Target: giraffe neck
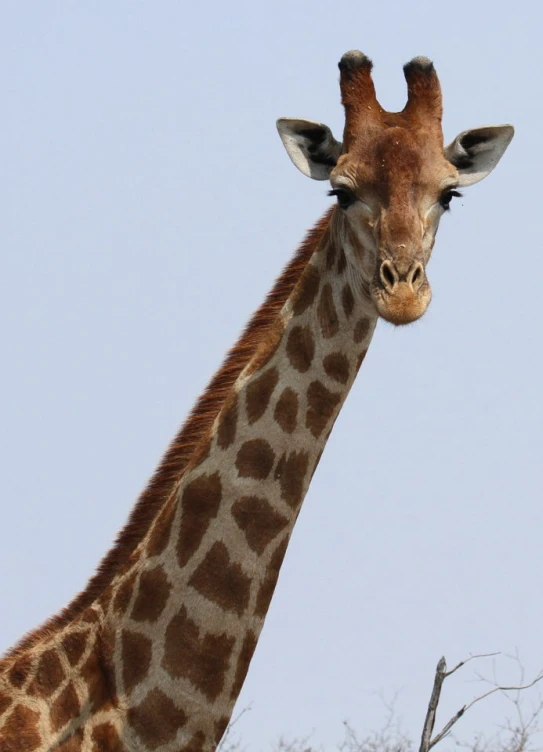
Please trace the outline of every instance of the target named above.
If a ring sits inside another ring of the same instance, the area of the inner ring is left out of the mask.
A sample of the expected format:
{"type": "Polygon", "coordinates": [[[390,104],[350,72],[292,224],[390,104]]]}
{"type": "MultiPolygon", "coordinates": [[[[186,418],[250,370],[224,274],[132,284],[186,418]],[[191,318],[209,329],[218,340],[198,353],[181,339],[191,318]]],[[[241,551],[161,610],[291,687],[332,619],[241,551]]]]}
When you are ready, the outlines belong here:
{"type": "Polygon", "coordinates": [[[239,371],[175,486],[146,533],[95,602],[72,620],[40,635],[40,641],[15,654],[0,674],[0,736],[11,722],[25,723],[42,743],[32,748],[41,752],[64,740],[76,739],[82,752],[103,738],[114,751],[121,739],[128,750],[214,750],[229,720],[255,648],[300,507],[325,444],[365,354],[375,326],[376,318],[340,240],[340,221],[335,212],[319,225],[319,234],[295,287],[252,346],[249,359],[239,371]],[[7,707],[2,718],[2,697],[7,707]]]}
{"type": "Polygon", "coordinates": [[[123,576],[116,593],[122,592],[121,614],[111,605],[107,625],[114,637],[113,653],[116,685],[126,704],[134,733],[151,748],[153,741],[150,720],[163,713],[162,729],[171,728],[169,740],[175,745],[199,735],[212,750],[229,720],[257,642],[291,534],[310,481],[335,420],[364,357],[377,320],[338,241],[333,219],[325,230],[300,279],[259,348],[238,377],[205,442],[139,549],[133,569],[123,576]]]}

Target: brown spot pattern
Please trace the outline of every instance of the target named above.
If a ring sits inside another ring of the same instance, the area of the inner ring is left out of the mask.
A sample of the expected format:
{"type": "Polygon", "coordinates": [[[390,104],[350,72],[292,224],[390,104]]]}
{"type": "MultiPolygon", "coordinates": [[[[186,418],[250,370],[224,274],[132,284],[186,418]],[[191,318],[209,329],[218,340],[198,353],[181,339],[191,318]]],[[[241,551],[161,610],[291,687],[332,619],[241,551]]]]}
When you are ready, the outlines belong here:
{"type": "Polygon", "coordinates": [[[131,599],[137,572],[134,570],[125,578],[119,587],[115,595],[113,602],[114,609],[119,613],[125,613],[129,605],[131,599]]]}
{"type": "Polygon", "coordinates": [[[222,497],[222,488],[219,474],[217,472],[211,475],[202,474],[189,482],[182,494],[182,514],[177,549],[178,564],[183,567],[197,550],[210,523],[217,515],[222,497]]]}
{"type": "Polygon", "coordinates": [[[339,329],[339,322],[337,313],[334,302],[333,293],[331,285],[327,283],[323,287],[319,301],[317,312],[322,334],[324,338],[330,338],[336,335],[339,329]]]}
{"type": "Polygon", "coordinates": [[[62,646],[65,652],[67,659],[71,666],[76,666],[84,653],[88,638],[88,631],[74,631],[66,634],[62,640],[62,646]]]}
{"type": "Polygon", "coordinates": [[[65,677],[65,673],[56,650],[52,649],[48,649],[42,653],[39,659],[37,670],[31,683],[28,688],[28,693],[37,696],[48,698],[61,684],[65,677]]]}
{"type": "Polygon", "coordinates": [[[212,546],[189,580],[189,584],[193,587],[202,595],[219,606],[225,611],[234,612],[240,615],[245,611],[250,597],[250,579],[243,571],[239,563],[231,562],[228,550],[223,542],[217,541],[212,546]]]}
{"type": "Polygon", "coordinates": [[[180,748],[179,752],[203,752],[206,739],[205,735],[203,731],[198,731],[193,735],[186,745],[180,748]]]}
{"type": "Polygon", "coordinates": [[[238,526],[245,534],[249,547],[258,554],[262,554],[267,546],[284,528],[288,521],[284,516],[277,512],[265,498],[254,496],[244,496],[235,502],[232,508],[232,513],[238,526]]]}
{"type": "Polygon", "coordinates": [[[52,704],[50,714],[53,731],[57,732],[71,720],[77,718],[80,711],[80,703],[73,682],[70,682],[63,690],[52,704]]]}
{"type": "Polygon", "coordinates": [[[180,728],[186,724],[187,717],[183,710],[177,707],[169,697],[159,689],[155,688],[149,692],[141,704],[129,709],[128,714],[129,723],[149,750],[153,750],[173,740],[180,728]]]}
{"type": "Polygon", "coordinates": [[[152,529],[147,546],[147,553],[149,557],[158,556],[166,549],[169,539],[176,509],[175,498],[172,497],[164,504],[163,508],[157,518],[152,529]]]}
{"type": "Polygon", "coordinates": [[[365,358],[367,351],[367,349],[362,351],[357,360],[357,370],[359,369],[363,362],[365,358]]]}
{"type": "Polygon", "coordinates": [[[80,670],[80,676],[86,682],[90,701],[90,710],[93,711],[104,708],[110,703],[111,699],[109,694],[108,677],[107,679],[102,664],[103,659],[102,652],[102,648],[97,640],[96,645],[86,661],[80,670]]]}
{"type": "Polygon", "coordinates": [[[17,688],[22,688],[28,677],[32,666],[32,660],[30,656],[25,655],[16,660],[9,672],[9,678],[12,685],[17,688]]]}
{"type": "Polygon", "coordinates": [[[271,599],[273,595],[278,578],[280,569],[286,552],[289,540],[289,535],[286,535],[284,539],[279,543],[271,558],[256,600],[255,609],[255,616],[264,617],[268,610],[271,599]]]}
{"type": "MultiPolygon", "coordinates": [[[[80,728],[74,732],[74,734],[68,739],[57,747],[55,747],[55,752],[81,752],[82,748],[83,738],[84,733],[80,728]]],[[[92,752],[102,752],[102,749],[98,749],[95,747],[93,747],[92,752]]]]}
{"type": "Polygon", "coordinates": [[[326,427],[340,401],[340,395],[334,393],[330,391],[319,381],[313,381],[308,388],[307,398],[306,426],[317,439],[326,427]]]}
{"type": "Polygon", "coordinates": [[[150,639],[143,635],[129,630],[123,630],[121,640],[121,647],[123,671],[123,679],[125,692],[129,693],[144,679],[150,667],[152,656],[152,644],[150,639]]]}
{"type": "Polygon", "coordinates": [[[324,451],[324,446],[319,453],[316,460],[313,468],[311,472],[311,478],[313,477],[317,469],[321,459],[324,451]]]}
{"type": "Polygon", "coordinates": [[[217,744],[221,739],[228,725],[230,720],[229,716],[222,716],[219,720],[215,722],[215,740],[217,744]]]}
{"type": "Polygon", "coordinates": [[[263,480],[267,478],[272,468],[275,459],[275,455],[269,443],[263,439],[253,439],[243,443],[237,454],[235,463],[240,477],[252,478],[259,480],[263,480]]]}
{"type": "Polygon", "coordinates": [[[369,331],[370,323],[368,318],[361,318],[357,323],[355,327],[353,338],[355,343],[360,343],[367,335],[369,331]]]}
{"type": "Polygon", "coordinates": [[[345,269],[347,264],[345,252],[343,248],[341,248],[338,256],[337,271],[340,275],[341,274],[343,273],[345,269]]]}
{"type": "Polygon", "coordinates": [[[231,691],[231,697],[234,698],[238,696],[240,692],[248,671],[250,663],[256,647],[257,641],[256,635],[250,630],[246,633],[238,659],[235,676],[231,691]]]}
{"type": "Polygon", "coordinates": [[[336,250],[334,244],[329,244],[327,249],[326,256],[326,267],[329,271],[333,267],[336,257],[336,250]]]}
{"type": "Polygon", "coordinates": [[[289,333],[286,345],[286,352],[292,367],[301,373],[306,373],[310,367],[315,353],[315,342],[310,328],[306,326],[295,326],[289,333]]]}
{"type": "Polygon", "coordinates": [[[103,610],[104,613],[107,613],[109,609],[113,595],[113,590],[112,586],[108,586],[104,591],[97,601],[103,610]]]}
{"type": "Polygon", "coordinates": [[[140,577],[138,593],[132,609],[131,618],[135,621],[148,621],[152,622],[158,619],[167,603],[171,588],[170,584],[162,566],[156,566],[155,568],[143,571],[140,577]]]}
{"type": "Polygon", "coordinates": [[[237,396],[234,392],[226,404],[221,415],[217,431],[217,444],[222,449],[226,449],[232,445],[235,439],[238,415],[238,401],[237,396]]]}
{"type": "Polygon", "coordinates": [[[346,283],[342,291],[342,305],[345,316],[348,318],[350,317],[354,309],[355,302],[353,293],[350,284],[346,283]]]}
{"type": "Polygon", "coordinates": [[[309,458],[308,453],[304,451],[293,451],[283,455],[278,464],[275,473],[275,478],[279,480],[282,498],[294,509],[300,505],[303,499],[303,492],[305,476],[307,471],[309,458]]]}
{"type": "Polygon", "coordinates": [[[306,311],[308,307],[312,304],[316,297],[319,288],[320,280],[319,272],[315,266],[308,265],[305,270],[301,279],[293,293],[293,302],[292,309],[295,316],[299,315],[306,311]]]}
{"type": "Polygon", "coordinates": [[[163,667],[174,677],[179,678],[183,677],[189,679],[210,701],[214,701],[222,691],[224,684],[225,674],[229,667],[230,657],[236,639],[225,634],[217,634],[207,633],[202,636],[196,624],[188,616],[186,608],[182,607],[178,614],[173,617],[166,631],[165,648],[163,660],[163,667]]]}
{"type": "Polygon", "coordinates": [[[36,712],[22,705],[17,705],[10,714],[2,729],[2,737],[0,750],[8,752],[18,752],[24,750],[24,752],[32,752],[41,746],[41,738],[38,729],[39,714],[36,712]]]}
{"type": "Polygon", "coordinates": [[[298,401],[298,396],[290,387],[286,387],[281,394],[276,404],[274,412],[274,418],[284,432],[291,434],[295,429],[297,423],[298,401]]]}
{"type": "Polygon", "coordinates": [[[112,723],[107,722],[98,725],[93,729],[92,736],[93,747],[91,752],[126,752],[126,748],[122,743],[116,729],[112,723]]]}
{"type": "MultiPolygon", "coordinates": [[[[81,621],[85,623],[91,624],[98,623],[99,619],[98,613],[91,607],[86,609],[81,618],[81,621]]],[[[128,567],[127,570],[128,572],[128,567]]]]}
{"type": "Polygon", "coordinates": [[[325,357],[323,363],[324,369],[327,375],[334,380],[342,384],[346,384],[349,378],[349,362],[346,356],[343,353],[338,352],[329,354],[325,357]]]}
{"type": "Polygon", "coordinates": [[[12,699],[9,695],[5,694],[2,692],[0,692],[0,715],[4,713],[11,704],[13,700],[12,699]]]}
{"type": "Polygon", "coordinates": [[[246,392],[246,408],[249,424],[252,424],[263,416],[268,406],[272,394],[279,380],[279,376],[277,368],[273,367],[267,370],[250,383],[248,384],[246,392]]]}

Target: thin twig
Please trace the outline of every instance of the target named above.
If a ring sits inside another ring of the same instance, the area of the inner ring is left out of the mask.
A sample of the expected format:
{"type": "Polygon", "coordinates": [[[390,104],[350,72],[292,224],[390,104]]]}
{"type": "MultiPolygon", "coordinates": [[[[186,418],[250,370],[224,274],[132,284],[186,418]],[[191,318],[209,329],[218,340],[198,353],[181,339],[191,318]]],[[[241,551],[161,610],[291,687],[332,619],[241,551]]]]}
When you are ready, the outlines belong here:
{"type": "MultiPolygon", "coordinates": [[[[464,713],[472,707],[478,702],[499,691],[505,692],[508,691],[518,691],[530,688],[543,678],[543,671],[531,682],[527,684],[514,686],[497,686],[485,693],[475,698],[469,703],[463,706],[447,723],[442,730],[431,741],[428,747],[420,752],[427,752],[449,734],[450,730],[464,713]]],[[[442,680],[452,673],[451,670],[442,680]]]]}
{"type": "Polygon", "coordinates": [[[470,655],[467,659],[459,662],[453,669],[446,673],[446,678],[454,673],[460,668],[465,665],[472,660],[479,658],[492,657],[500,655],[500,651],[496,652],[470,655]]]}
{"type": "Polygon", "coordinates": [[[465,711],[469,709],[475,704],[479,701],[498,691],[518,691],[530,688],[543,679],[543,672],[539,672],[541,673],[532,681],[528,683],[523,685],[511,686],[497,686],[480,696],[476,698],[464,707],[465,711]]]}
{"type": "Polygon", "coordinates": [[[217,748],[217,752],[220,752],[225,749],[226,743],[231,733],[233,728],[239,721],[244,714],[252,710],[252,704],[247,705],[249,706],[244,707],[234,719],[230,721],[217,748]]]}

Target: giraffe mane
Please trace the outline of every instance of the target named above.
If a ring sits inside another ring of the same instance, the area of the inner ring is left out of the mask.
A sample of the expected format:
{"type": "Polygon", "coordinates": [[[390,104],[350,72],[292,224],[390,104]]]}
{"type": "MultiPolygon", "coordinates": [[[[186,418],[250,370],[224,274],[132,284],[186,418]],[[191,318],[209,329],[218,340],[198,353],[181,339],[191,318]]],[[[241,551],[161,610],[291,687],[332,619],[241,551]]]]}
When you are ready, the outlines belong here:
{"type": "Polygon", "coordinates": [[[327,227],[333,211],[332,207],[309,231],[291,260],[287,264],[263,303],[252,316],[236,343],[227,354],[221,366],[199,398],[167,450],[153,475],[131,511],[128,521],[118,534],[114,543],[83,590],[61,611],[27,634],[0,659],[0,674],[6,667],[8,662],[40,643],[47,640],[80,615],[102,594],[145,536],[154,520],[186,470],[192,458],[210,431],[236,380],[270,330],[280,311],[296,285],[327,227]]]}

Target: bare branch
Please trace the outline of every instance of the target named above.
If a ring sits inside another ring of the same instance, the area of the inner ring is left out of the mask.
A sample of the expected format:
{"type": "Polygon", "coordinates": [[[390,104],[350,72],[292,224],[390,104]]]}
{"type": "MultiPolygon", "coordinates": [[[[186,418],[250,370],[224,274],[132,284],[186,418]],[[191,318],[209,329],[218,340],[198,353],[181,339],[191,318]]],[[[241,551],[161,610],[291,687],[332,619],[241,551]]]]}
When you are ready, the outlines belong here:
{"type": "Polygon", "coordinates": [[[464,706],[453,716],[445,726],[432,740],[429,746],[429,750],[438,743],[445,737],[449,734],[450,730],[458,720],[462,717],[464,713],[467,708],[464,706]]]}
{"type": "Polygon", "coordinates": [[[439,702],[442,685],[447,675],[446,666],[446,661],[443,656],[437,664],[432,693],[428,707],[422,734],[419,752],[428,752],[431,746],[431,739],[434,726],[437,709],[439,702]]]}
{"type": "Polygon", "coordinates": [[[436,671],[432,693],[429,704],[423,731],[419,752],[427,752],[431,749],[450,733],[451,729],[464,714],[468,710],[478,702],[497,692],[520,691],[530,688],[543,679],[543,670],[529,683],[510,686],[496,684],[493,688],[475,698],[469,703],[460,708],[452,718],[448,721],[440,732],[431,738],[435,721],[435,717],[442,687],[444,680],[464,665],[475,658],[496,656],[498,652],[471,656],[458,664],[450,671],[446,672],[446,663],[444,657],[439,661],[436,671]]]}

